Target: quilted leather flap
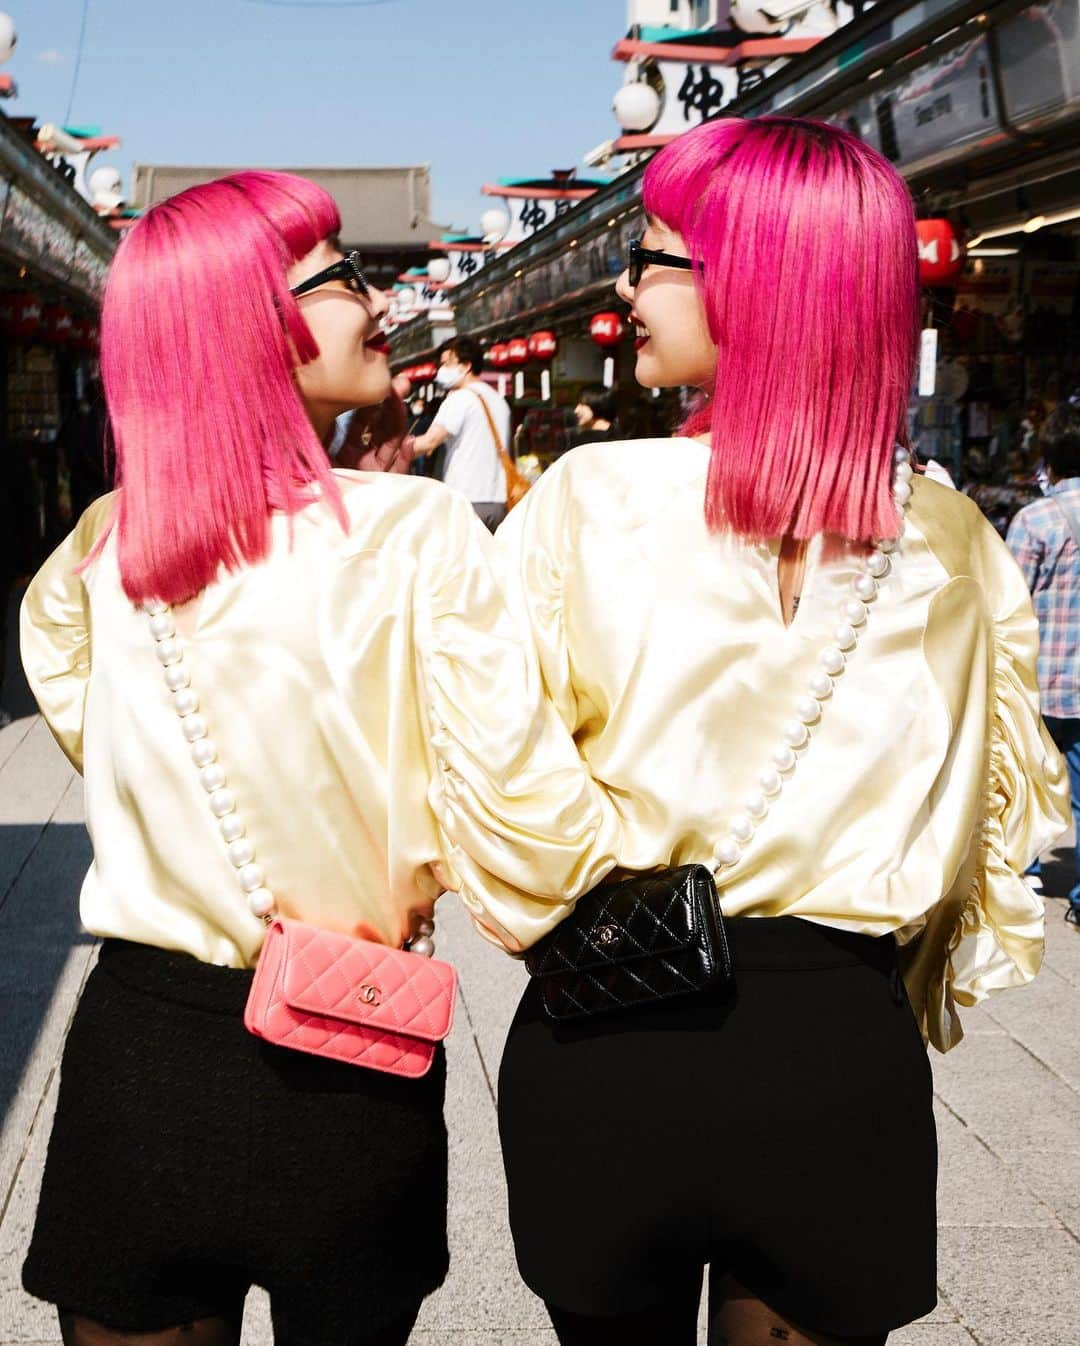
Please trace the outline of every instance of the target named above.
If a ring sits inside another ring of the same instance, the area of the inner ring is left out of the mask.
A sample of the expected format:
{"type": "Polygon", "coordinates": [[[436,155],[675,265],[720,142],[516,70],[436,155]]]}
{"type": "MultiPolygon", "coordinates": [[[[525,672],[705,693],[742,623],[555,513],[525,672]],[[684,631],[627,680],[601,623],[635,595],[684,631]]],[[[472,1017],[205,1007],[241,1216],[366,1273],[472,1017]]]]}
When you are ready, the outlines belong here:
{"type": "Polygon", "coordinates": [[[689,865],[662,874],[642,875],[602,885],[580,899],[572,916],[525,956],[526,965],[533,976],[552,976],[571,970],[584,971],[642,958],[673,954],[691,945],[704,917],[703,905],[713,900],[713,879],[705,866],[689,865]]]}
{"type": "Polygon", "coordinates": [[[274,924],[280,927],[286,946],[281,990],[287,1004],[295,1010],[433,1042],[443,1041],[452,1026],[457,982],[455,969],[449,963],[353,937],[319,930],[302,923],[280,919],[274,924]]]}

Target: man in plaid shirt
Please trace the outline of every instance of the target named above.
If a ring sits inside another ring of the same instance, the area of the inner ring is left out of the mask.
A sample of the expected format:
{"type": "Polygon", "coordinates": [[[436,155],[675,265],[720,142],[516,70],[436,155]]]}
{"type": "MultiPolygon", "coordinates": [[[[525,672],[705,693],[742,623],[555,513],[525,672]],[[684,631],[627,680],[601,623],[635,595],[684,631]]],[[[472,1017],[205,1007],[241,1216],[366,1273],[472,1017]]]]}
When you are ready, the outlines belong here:
{"type": "Polygon", "coordinates": [[[1068,762],[1074,823],[1077,827],[1077,882],[1070,894],[1066,919],[1080,925],[1080,396],[1074,396],[1054,409],[1040,433],[1040,445],[1050,476],[1049,495],[1022,508],[1011,523],[1006,540],[1027,579],[1040,629],[1038,672],[1042,711],[1049,731],[1068,762]]]}

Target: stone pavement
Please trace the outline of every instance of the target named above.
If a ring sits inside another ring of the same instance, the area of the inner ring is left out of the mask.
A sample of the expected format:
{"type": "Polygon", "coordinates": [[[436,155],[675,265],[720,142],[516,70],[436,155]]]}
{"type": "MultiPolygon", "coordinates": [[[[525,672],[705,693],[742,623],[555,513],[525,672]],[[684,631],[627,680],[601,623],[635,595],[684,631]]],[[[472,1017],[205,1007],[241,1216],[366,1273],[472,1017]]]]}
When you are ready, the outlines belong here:
{"type": "MultiPolygon", "coordinates": [[[[968,1039],[945,1059],[934,1055],[942,1165],[940,1192],[940,1303],[933,1315],[889,1338],[895,1346],[1079,1346],[1080,1318],[1076,1308],[1080,1247],[1080,932],[1063,925],[1061,900],[1050,900],[1046,964],[1034,986],[999,996],[965,1018],[968,1039]]],[[[30,1229],[55,1098],[59,1054],[83,983],[95,955],[95,943],[78,929],[75,897],[90,851],[82,824],[82,788],[34,711],[24,686],[9,675],[5,699],[18,718],[0,734],[0,1117],[0,1346],[51,1346],[59,1340],[52,1310],[22,1293],[18,1272],[30,1229]]],[[[450,1220],[453,1267],[446,1285],[427,1302],[412,1340],[419,1346],[555,1346],[541,1307],[516,1278],[505,1214],[494,1099],[500,1048],[520,990],[523,968],[473,936],[455,899],[440,905],[440,953],[458,963],[463,989],[459,1016],[449,1047],[448,1123],[452,1142],[450,1220]]],[[[264,1296],[253,1291],[245,1326],[245,1346],[268,1346],[271,1337],[264,1296]]],[[[1072,873],[1064,850],[1045,867],[1051,891],[1064,891],[1072,873]]]]}

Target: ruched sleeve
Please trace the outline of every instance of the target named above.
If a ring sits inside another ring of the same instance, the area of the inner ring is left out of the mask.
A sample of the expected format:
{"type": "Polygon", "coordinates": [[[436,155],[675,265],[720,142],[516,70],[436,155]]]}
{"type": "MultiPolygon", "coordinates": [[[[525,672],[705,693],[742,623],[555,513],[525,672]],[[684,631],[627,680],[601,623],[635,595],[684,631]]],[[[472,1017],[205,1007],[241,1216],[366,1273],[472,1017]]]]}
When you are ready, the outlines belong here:
{"type": "Polygon", "coordinates": [[[90,608],[82,578],[75,570],[87,558],[112,512],[112,495],[97,500],[82,516],[76,528],[50,556],[33,579],[23,599],[20,616],[21,656],[27,680],[44,718],[63,752],[81,774],[83,763],[83,718],[91,664],[90,608]]]}
{"type": "Polygon", "coordinates": [[[912,977],[905,974],[917,1013],[922,1009],[925,1036],[943,1052],[963,1037],[956,1006],[973,1006],[995,991],[1028,983],[1039,970],[1043,951],[1044,903],[1022,877],[1029,864],[1068,828],[1069,790],[1065,765],[1040,716],[1037,679],[1038,628],[1023,575],[989,524],[979,527],[980,578],[991,618],[984,782],[972,821],[970,846],[952,889],[931,914],[925,932],[910,951],[912,977]]]}
{"type": "Polygon", "coordinates": [[[430,583],[417,582],[416,640],[432,755],[429,800],[438,824],[448,872],[439,876],[447,887],[458,891],[482,932],[514,953],[526,949],[565,916],[574,899],[600,881],[616,863],[619,829],[615,811],[580,759],[572,739],[544,691],[534,651],[508,609],[491,564],[493,542],[467,502],[454,496],[447,504],[445,525],[429,555],[430,583]]]}

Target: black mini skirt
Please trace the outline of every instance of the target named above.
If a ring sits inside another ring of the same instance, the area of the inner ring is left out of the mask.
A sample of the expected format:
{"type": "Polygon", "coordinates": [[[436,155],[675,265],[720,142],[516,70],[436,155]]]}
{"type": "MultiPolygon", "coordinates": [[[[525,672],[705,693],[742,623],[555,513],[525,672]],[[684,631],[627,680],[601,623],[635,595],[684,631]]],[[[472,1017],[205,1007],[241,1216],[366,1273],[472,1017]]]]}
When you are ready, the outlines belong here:
{"type": "Polygon", "coordinates": [[[29,1293],[115,1329],[152,1331],[206,1317],[237,1314],[252,1283],[268,1289],[276,1334],[291,1341],[321,1343],[367,1336],[407,1315],[446,1275],[447,1140],[443,1118],[445,1059],[441,1049],[429,1074],[420,1080],[403,1079],[265,1044],[245,1031],[241,1017],[253,973],[203,964],[189,956],[118,941],[106,941],[75,1015],[62,1061],[58,1106],[23,1283],[29,1293]]]}
{"type": "Polygon", "coordinates": [[[508,1037],[500,1074],[499,1116],[516,1252],[523,1279],[544,1300],[570,1312],[597,1317],[637,1312],[676,1294],[706,1267],[735,1278],[798,1327],[840,1337],[881,1334],[929,1312],[936,1302],[936,1138],[928,1057],[898,974],[894,941],[832,930],[797,918],[729,918],[735,970],[734,988],[723,994],[672,1002],[558,1028],[544,1018],[535,984],[527,988],[508,1037]]]}

